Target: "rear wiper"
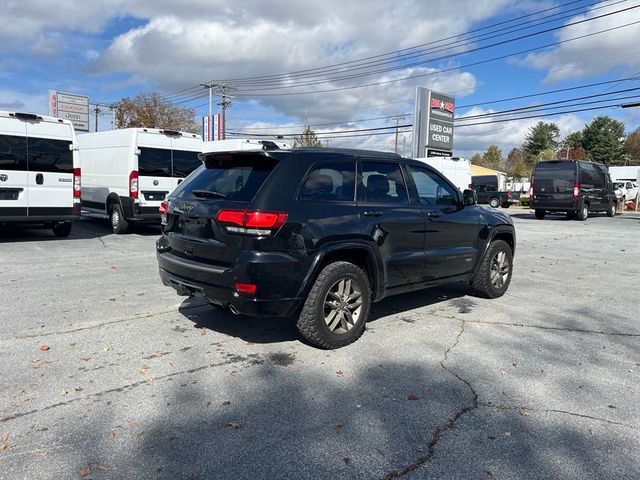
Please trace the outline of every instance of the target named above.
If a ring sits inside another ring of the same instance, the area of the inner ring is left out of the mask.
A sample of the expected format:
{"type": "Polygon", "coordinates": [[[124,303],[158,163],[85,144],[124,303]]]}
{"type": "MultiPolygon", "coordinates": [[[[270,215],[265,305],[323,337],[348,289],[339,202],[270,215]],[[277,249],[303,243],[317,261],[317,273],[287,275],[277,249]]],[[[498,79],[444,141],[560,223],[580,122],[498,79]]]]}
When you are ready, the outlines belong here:
{"type": "Polygon", "coordinates": [[[218,192],[206,190],[198,190],[196,189],[191,192],[194,196],[204,198],[226,198],[226,195],[218,192]]]}

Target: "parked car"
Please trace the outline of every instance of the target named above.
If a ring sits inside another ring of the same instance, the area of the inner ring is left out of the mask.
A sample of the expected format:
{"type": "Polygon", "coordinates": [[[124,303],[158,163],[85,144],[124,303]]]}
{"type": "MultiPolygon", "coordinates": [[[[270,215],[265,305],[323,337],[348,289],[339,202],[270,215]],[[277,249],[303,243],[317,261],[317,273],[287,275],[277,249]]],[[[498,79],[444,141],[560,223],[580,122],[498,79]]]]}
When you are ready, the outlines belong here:
{"type": "Polygon", "coordinates": [[[519,195],[512,194],[510,191],[500,190],[497,175],[480,175],[471,177],[471,188],[476,192],[479,205],[480,204],[489,204],[492,208],[497,208],[501,206],[504,208],[509,208],[512,203],[518,203],[519,199],[519,195]]]}
{"type": "Polygon", "coordinates": [[[580,220],[586,220],[591,212],[606,212],[611,218],[616,212],[616,195],[606,167],[602,164],[578,160],[567,160],[565,161],[548,161],[540,162],[535,166],[530,193],[531,203],[530,208],[534,209],[536,218],[543,219],[547,213],[554,213],[563,212],[580,220]]]}
{"type": "Polygon", "coordinates": [[[201,136],[190,133],[146,128],[131,128],[78,135],[79,152],[84,178],[82,189],[82,208],[86,213],[108,217],[114,233],[119,234],[127,233],[131,224],[143,222],[160,222],[159,205],[186,176],[202,164],[198,157],[202,150],[201,136]]]}
{"type": "Polygon", "coordinates": [[[452,282],[468,281],[474,293],[490,299],[504,295],[511,279],[516,238],[514,227],[509,215],[476,205],[474,191],[461,192],[438,171],[421,162],[381,152],[334,149],[268,149],[211,153],[204,155],[204,165],[179,185],[162,207],[165,226],[156,246],[160,277],[165,285],[174,288],[179,295],[199,296],[236,314],[280,316],[294,316],[299,333],[305,340],[321,348],[339,348],[361,337],[371,304],[391,295],[452,282]]]}
{"type": "Polygon", "coordinates": [[[0,225],[23,226],[31,226],[51,228],[56,237],[66,237],[71,233],[72,219],[77,218],[80,211],[80,190],[81,173],[77,155],[76,139],[72,123],[66,120],[26,113],[0,112],[0,225]]]}
{"type": "Polygon", "coordinates": [[[626,201],[635,200],[638,194],[638,186],[635,182],[627,181],[616,181],[618,182],[613,182],[613,186],[616,192],[620,192],[619,196],[621,201],[626,204],[626,201]]]}

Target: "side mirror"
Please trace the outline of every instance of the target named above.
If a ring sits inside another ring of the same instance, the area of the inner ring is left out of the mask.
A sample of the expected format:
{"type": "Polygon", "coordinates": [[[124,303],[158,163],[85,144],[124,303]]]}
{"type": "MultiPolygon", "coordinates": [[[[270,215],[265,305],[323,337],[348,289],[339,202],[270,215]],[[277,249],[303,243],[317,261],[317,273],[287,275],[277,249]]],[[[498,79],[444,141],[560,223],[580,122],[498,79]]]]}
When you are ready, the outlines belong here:
{"type": "Polygon", "coordinates": [[[476,205],[477,203],[477,196],[475,191],[470,189],[465,189],[463,192],[463,205],[468,206],[476,205]]]}

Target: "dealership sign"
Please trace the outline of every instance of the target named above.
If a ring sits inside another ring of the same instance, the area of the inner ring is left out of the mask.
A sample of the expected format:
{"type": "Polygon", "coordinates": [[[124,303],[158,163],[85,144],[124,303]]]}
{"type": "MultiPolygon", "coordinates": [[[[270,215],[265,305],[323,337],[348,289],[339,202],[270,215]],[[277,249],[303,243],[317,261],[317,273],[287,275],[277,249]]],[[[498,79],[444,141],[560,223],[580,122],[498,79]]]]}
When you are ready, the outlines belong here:
{"type": "Polygon", "coordinates": [[[455,99],[447,95],[429,90],[418,86],[416,93],[413,132],[413,142],[412,157],[417,158],[423,158],[429,156],[450,156],[453,148],[453,126],[455,107],[455,99]]]}
{"type": "Polygon", "coordinates": [[[75,130],[89,132],[89,98],[85,96],[59,92],[51,90],[49,93],[49,115],[71,121],[75,130]]]}

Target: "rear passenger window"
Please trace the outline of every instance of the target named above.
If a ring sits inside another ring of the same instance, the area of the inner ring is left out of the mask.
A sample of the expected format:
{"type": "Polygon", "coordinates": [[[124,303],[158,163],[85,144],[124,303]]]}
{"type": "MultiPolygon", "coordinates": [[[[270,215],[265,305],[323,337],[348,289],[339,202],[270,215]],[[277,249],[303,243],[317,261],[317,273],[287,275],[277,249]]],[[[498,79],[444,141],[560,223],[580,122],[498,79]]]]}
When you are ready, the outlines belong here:
{"type": "Polygon", "coordinates": [[[363,162],[361,176],[358,181],[363,187],[359,199],[364,202],[375,203],[408,204],[408,199],[405,183],[400,168],[399,164],[391,163],[369,162],[363,162]]]}
{"type": "Polygon", "coordinates": [[[67,141],[30,137],[28,139],[28,162],[30,171],[39,172],[69,173],[73,173],[73,153],[70,149],[71,142],[67,141]]]}
{"type": "Polygon", "coordinates": [[[302,186],[299,197],[302,200],[343,201],[354,201],[355,189],[355,161],[353,162],[326,162],[315,165],[306,178],[302,186]]]}
{"type": "Polygon", "coordinates": [[[26,137],[6,135],[0,135],[0,170],[27,170],[27,153],[26,148],[27,146],[26,137]]]}

